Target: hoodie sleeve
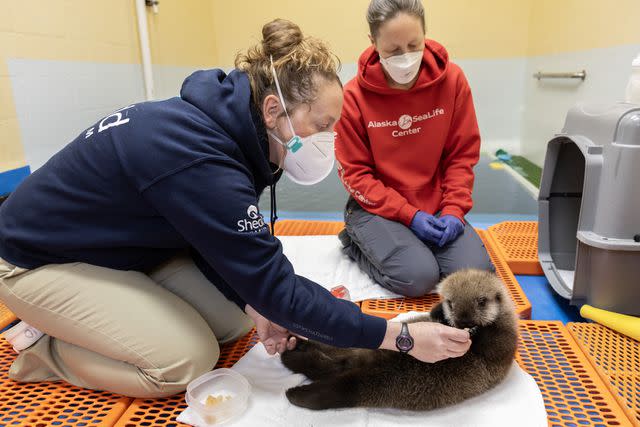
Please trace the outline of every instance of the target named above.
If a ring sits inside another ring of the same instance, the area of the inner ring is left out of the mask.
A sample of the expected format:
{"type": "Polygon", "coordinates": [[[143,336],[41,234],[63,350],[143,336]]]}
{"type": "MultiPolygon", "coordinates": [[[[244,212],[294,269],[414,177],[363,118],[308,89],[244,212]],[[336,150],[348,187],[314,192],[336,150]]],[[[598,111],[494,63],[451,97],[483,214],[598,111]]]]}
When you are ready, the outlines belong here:
{"type": "Polygon", "coordinates": [[[191,255],[195,264],[200,271],[227,299],[235,303],[240,309],[244,311],[246,303],[235,291],[206,261],[202,255],[195,250],[191,250],[191,255]]]}
{"type": "Polygon", "coordinates": [[[470,88],[466,79],[461,72],[459,79],[454,111],[451,125],[441,160],[441,168],[443,175],[442,184],[443,196],[440,206],[441,215],[452,215],[464,222],[464,217],[473,206],[472,194],[474,179],[473,167],[478,163],[480,148],[480,136],[470,88]]]}
{"type": "Polygon", "coordinates": [[[246,302],[268,319],[300,335],[339,347],[378,348],[382,341],[386,330],[386,320],[363,314],[355,304],[336,298],[318,284],[295,274],[292,266],[283,253],[281,243],[270,234],[257,208],[257,195],[245,167],[227,158],[220,157],[202,160],[155,182],[143,191],[144,196],[194,248],[206,262],[237,295],[227,295],[237,303],[246,302]]]}
{"type": "Polygon", "coordinates": [[[367,134],[358,105],[352,93],[346,89],[344,100],[342,115],[336,126],[336,133],[335,152],[338,163],[338,172],[343,185],[353,198],[367,211],[393,221],[400,222],[409,226],[418,209],[412,205],[400,194],[395,190],[387,186],[376,176],[375,165],[370,148],[367,134]]]}

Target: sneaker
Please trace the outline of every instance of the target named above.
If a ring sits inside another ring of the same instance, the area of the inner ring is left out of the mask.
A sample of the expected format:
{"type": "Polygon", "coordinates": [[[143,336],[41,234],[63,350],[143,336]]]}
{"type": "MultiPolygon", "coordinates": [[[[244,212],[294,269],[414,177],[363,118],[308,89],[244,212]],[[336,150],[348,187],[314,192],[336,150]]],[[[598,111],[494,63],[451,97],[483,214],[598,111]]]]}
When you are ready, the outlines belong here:
{"type": "Polygon", "coordinates": [[[12,345],[14,350],[17,353],[31,346],[43,336],[43,332],[30,325],[23,321],[20,322],[3,333],[2,336],[12,345]]]}

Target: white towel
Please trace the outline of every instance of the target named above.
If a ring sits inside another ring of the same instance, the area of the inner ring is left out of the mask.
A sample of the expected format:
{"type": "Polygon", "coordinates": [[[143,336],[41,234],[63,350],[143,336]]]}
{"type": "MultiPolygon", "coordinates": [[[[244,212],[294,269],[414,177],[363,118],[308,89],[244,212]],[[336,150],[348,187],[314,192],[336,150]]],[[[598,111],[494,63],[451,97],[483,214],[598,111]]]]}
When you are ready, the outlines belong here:
{"type": "MultiPolygon", "coordinates": [[[[543,399],[535,381],[514,362],[511,370],[504,382],[484,394],[451,407],[425,412],[416,412],[393,410],[352,409],[313,411],[297,407],[289,403],[284,393],[286,389],[299,385],[305,381],[305,376],[298,374],[293,374],[281,364],[279,355],[269,356],[262,345],[258,343],[232,368],[245,376],[252,386],[252,392],[247,410],[242,416],[224,425],[231,427],[333,426],[352,427],[402,426],[473,427],[487,426],[496,427],[504,426],[539,427],[548,426],[543,399]]],[[[202,424],[198,425],[191,410],[188,409],[178,417],[178,421],[200,427],[206,427],[202,424]]]]}
{"type": "Polygon", "coordinates": [[[401,296],[386,289],[375,282],[359,269],[358,265],[341,251],[342,246],[337,236],[331,235],[323,235],[319,236],[284,236],[278,237],[282,243],[284,253],[293,265],[296,273],[316,282],[328,290],[339,285],[345,286],[349,290],[351,302],[362,301],[368,299],[380,299],[397,298],[401,296]]]}

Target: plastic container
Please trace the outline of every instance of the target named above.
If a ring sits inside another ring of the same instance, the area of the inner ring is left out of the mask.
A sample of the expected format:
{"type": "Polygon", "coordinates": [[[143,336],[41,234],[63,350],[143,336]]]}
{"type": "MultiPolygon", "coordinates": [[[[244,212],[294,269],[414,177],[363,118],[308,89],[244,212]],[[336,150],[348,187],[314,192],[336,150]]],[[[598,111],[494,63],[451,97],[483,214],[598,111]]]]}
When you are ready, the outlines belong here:
{"type": "Polygon", "coordinates": [[[629,103],[640,104],[640,53],[632,63],[632,73],[627,86],[626,90],[626,94],[625,101],[629,103]]]}
{"type": "Polygon", "coordinates": [[[586,304],[605,310],[632,316],[640,316],[640,225],[640,194],[638,187],[640,174],[640,105],[618,103],[610,105],[591,105],[579,104],[568,112],[563,131],[548,142],[539,195],[539,225],[538,256],[544,273],[553,288],[573,305],[580,306],[586,304]]]}
{"type": "Polygon", "coordinates": [[[247,407],[251,388],[250,384],[242,375],[231,369],[221,368],[207,373],[193,380],[187,387],[185,398],[187,405],[208,425],[219,425],[227,422],[243,414],[247,407]],[[213,405],[207,405],[208,396],[215,398],[223,398],[223,400],[213,405]]]}

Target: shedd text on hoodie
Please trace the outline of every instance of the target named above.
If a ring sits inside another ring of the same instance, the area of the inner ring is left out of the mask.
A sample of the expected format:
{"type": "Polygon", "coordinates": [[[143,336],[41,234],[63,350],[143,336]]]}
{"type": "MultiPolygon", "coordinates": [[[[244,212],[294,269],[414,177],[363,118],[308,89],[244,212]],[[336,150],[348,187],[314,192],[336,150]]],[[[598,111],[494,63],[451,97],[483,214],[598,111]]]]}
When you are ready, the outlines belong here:
{"type": "Polygon", "coordinates": [[[239,232],[258,232],[263,231],[266,227],[263,217],[259,212],[257,207],[254,205],[250,205],[247,210],[247,216],[249,219],[245,218],[238,220],[237,225],[239,232]]]}

